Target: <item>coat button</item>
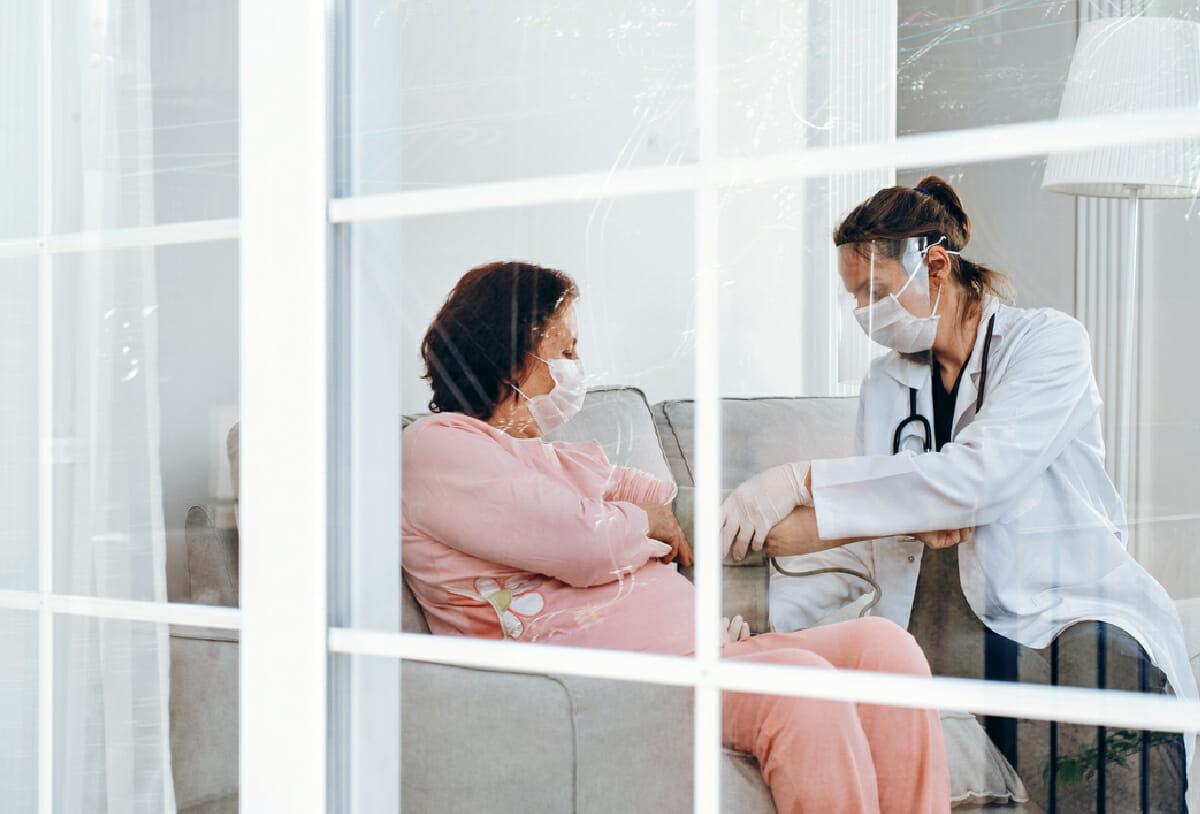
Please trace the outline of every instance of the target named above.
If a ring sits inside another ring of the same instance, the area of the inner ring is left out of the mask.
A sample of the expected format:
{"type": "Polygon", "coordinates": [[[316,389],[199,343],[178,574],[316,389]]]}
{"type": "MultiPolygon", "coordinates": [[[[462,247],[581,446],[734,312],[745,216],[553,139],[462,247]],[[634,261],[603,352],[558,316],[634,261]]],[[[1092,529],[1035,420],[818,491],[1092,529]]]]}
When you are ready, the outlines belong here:
{"type": "Polygon", "coordinates": [[[910,554],[907,558],[908,562],[911,563],[915,562],[915,556],[910,554]]]}

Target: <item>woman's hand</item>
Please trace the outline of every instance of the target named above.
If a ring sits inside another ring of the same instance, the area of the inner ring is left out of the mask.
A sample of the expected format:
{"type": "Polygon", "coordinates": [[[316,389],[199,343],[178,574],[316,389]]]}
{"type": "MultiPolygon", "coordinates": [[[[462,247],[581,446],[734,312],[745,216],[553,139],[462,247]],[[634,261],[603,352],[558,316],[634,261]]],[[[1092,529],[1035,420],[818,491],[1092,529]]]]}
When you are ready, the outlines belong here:
{"type": "Polygon", "coordinates": [[[693,554],[684,534],[670,507],[662,504],[654,503],[636,504],[645,511],[649,520],[649,529],[646,536],[672,546],[671,550],[661,558],[664,563],[672,563],[677,557],[681,566],[689,566],[693,565],[693,554]]]}
{"type": "Polygon", "coordinates": [[[973,533],[973,528],[943,530],[919,533],[911,535],[921,541],[930,549],[944,549],[968,541],[973,533]]]}
{"type": "Polygon", "coordinates": [[[723,643],[730,643],[743,640],[749,638],[751,634],[749,626],[739,614],[731,620],[727,618],[722,618],[722,625],[723,643]]]}

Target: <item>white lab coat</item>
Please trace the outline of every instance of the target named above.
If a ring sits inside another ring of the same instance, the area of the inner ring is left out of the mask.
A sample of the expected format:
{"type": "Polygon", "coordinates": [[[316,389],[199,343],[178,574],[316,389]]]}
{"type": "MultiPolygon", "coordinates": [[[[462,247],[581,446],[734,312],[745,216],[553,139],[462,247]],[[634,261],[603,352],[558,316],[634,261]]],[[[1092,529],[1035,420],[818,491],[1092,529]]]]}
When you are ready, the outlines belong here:
{"type": "MultiPolygon", "coordinates": [[[[1105,472],[1100,419],[1101,400],[1092,373],[1088,337],[1080,322],[1056,310],[1007,307],[993,299],[987,304],[956,400],[952,441],[937,453],[923,454],[918,424],[907,426],[900,454],[892,455],[894,429],[909,413],[909,388],[918,389],[917,410],[933,422],[931,369],[891,353],[877,360],[862,385],[855,450],[860,457],[812,462],[812,488],[819,532],[824,539],[870,536],[882,538],[780,561],[790,571],[838,565],[868,574],[880,584],[881,599],[872,612],[907,628],[924,544],[904,534],[933,530],[975,527],[971,540],[958,546],[961,584],[970,607],[990,629],[1033,649],[1044,647],[1067,626],[1083,620],[1102,620],[1125,630],[1141,644],[1181,698],[1197,696],[1178,614],[1166,591],[1125,551],[1125,519],[1120,499],[1105,472]],[[991,314],[996,314],[982,410],[975,411],[985,333],[991,314]]],[[[769,615],[776,630],[787,631],[809,626],[870,588],[863,580],[839,574],[790,579],[772,573],[769,615]]]]}

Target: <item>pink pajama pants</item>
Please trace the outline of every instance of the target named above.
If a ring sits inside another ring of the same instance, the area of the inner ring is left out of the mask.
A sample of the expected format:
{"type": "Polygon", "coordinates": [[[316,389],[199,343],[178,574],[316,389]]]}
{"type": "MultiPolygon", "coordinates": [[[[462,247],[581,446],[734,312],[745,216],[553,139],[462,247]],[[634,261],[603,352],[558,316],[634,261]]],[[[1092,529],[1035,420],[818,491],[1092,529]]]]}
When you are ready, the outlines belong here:
{"type": "MultiPolygon", "coordinates": [[[[937,711],[791,697],[724,692],[722,706],[725,745],[755,755],[780,814],[854,812],[925,814],[950,811],[950,784],[940,720],[937,711]]],[[[897,625],[880,618],[867,618],[785,634],[764,634],[724,646],[723,657],[736,660],[929,676],[929,666],[914,639],[897,625]]]]}

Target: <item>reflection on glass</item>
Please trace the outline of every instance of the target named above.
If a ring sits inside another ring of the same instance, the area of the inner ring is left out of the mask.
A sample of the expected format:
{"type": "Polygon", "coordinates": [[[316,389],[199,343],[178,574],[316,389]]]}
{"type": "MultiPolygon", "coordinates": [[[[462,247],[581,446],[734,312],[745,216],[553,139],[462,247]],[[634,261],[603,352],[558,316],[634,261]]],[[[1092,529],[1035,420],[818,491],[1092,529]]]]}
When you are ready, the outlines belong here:
{"type": "MultiPolygon", "coordinates": [[[[734,564],[759,547],[780,560],[771,575],[767,612],[774,630],[797,630],[866,613],[905,625],[919,643],[935,674],[1196,696],[1177,603],[1128,551],[1128,525],[1122,502],[1105,468],[1100,399],[1085,325],[1058,310],[1011,306],[1013,282],[969,248],[974,223],[953,185],[928,174],[912,186],[885,187],[848,213],[833,233],[846,307],[865,334],[890,352],[871,363],[857,400],[858,425],[822,413],[820,399],[755,405],[777,414],[776,427],[764,419],[745,432],[771,453],[723,502],[722,519],[734,564]],[[836,434],[853,443],[855,458],[819,449],[810,438],[836,434]]],[[[1119,808],[1142,796],[1177,803],[1184,789],[1183,737],[1124,733],[1143,757],[1133,770],[1085,743],[1108,735],[1093,728],[1062,726],[1060,742],[1024,736],[1012,720],[988,719],[984,724],[991,741],[1042,804],[1068,806],[1050,775],[1035,774],[1062,755],[1092,755],[1090,804],[1105,794],[1119,808]]]]}
{"type": "MultiPolygon", "coordinates": [[[[797,648],[838,665],[1028,682],[1195,696],[1189,663],[1200,574],[1187,546],[1200,526],[1188,475],[1200,448],[1192,380],[1178,366],[1200,292],[1188,274],[1200,242],[1194,201],[1146,203],[1135,408],[1120,408],[1121,262],[1132,240],[1121,203],[1096,219],[1090,206],[1044,192],[1045,155],[968,165],[908,168],[722,190],[718,228],[725,542],[734,552],[724,567],[724,609],[755,633],[797,631],[797,648]],[[905,626],[923,649],[904,669],[853,660],[860,651],[887,651],[886,641],[836,654],[819,643],[833,629],[843,644],[873,627],[884,639],[905,626]],[[1136,433],[1131,488],[1114,489],[1114,426],[1136,433]],[[839,567],[840,572],[786,577],[758,553],[764,546],[792,573],[839,567]],[[892,205],[852,209],[897,180],[892,205]],[[854,537],[862,540],[804,557],[797,552],[854,537]]],[[[632,634],[614,621],[636,610],[641,591],[673,612],[690,601],[690,587],[654,560],[685,555],[661,508],[643,506],[649,532],[672,551],[619,537],[629,513],[587,527],[595,546],[576,556],[547,542],[574,538],[553,523],[555,498],[589,499],[606,519],[618,503],[661,503],[660,486],[678,485],[673,511],[683,533],[692,530],[694,228],[690,198],[673,196],[420,217],[351,229],[351,311],[357,533],[339,586],[355,624],[396,627],[394,590],[401,591],[404,630],[687,653],[681,622],[647,610],[632,634]],[[503,317],[514,304],[511,285],[460,317],[445,299],[465,270],[502,257],[548,264],[574,274],[580,293],[568,317],[557,290],[546,304],[518,295],[546,330],[503,317]],[[600,443],[571,457],[538,440],[600,443]],[[391,546],[402,533],[406,583],[398,586],[391,546]],[[648,475],[600,477],[609,462],[648,475]],[[574,340],[591,376],[581,395],[574,340]],[[409,429],[395,438],[395,414],[409,429]]],[[[349,16],[362,45],[342,132],[346,195],[693,161],[691,10],[638,9],[636,25],[608,10],[563,18],[558,7],[510,17],[463,2],[444,25],[431,6],[355,3],[349,16]],[[600,47],[595,33],[624,31],[600,47]]],[[[719,150],[732,156],[875,142],[899,135],[1055,118],[1082,16],[1078,2],[901,3],[896,18],[865,14],[880,3],[745,3],[722,13],[717,81],[719,150]]],[[[1172,810],[1183,787],[1182,738],[1168,734],[945,715],[951,795],[964,789],[960,767],[985,753],[1000,796],[1061,810],[1124,809],[1142,798],[1172,810]]],[[[418,684],[418,738],[444,709],[418,684]]],[[[772,642],[756,635],[727,655],[772,642]]]]}
{"type": "Polygon", "coordinates": [[[695,160],[693,80],[693,13],[690,2],[565,4],[538,1],[518,9],[476,0],[395,4],[381,0],[354,0],[347,15],[359,48],[347,57],[355,63],[354,109],[340,130],[352,142],[355,155],[351,179],[340,179],[361,194],[640,166],[675,164],[695,160]]]}
{"type": "Polygon", "coordinates": [[[34,2],[8,5],[4,11],[4,24],[0,32],[0,54],[4,55],[4,69],[0,76],[0,98],[4,99],[7,113],[0,131],[0,187],[5,191],[0,200],[0,240],[34,237],[39,231],[38,215],[43,198],[38,172],[42,143],[39,124],[42,107],[40,88],[41,61],[44,44],[41,37],[41,7],[34,2]]]}
{"type": "MultiPolygon", "coordinates": [[[[359,224],[354,227],[350,325],[354,336],[352,416],[362,430],[354,435],[354,509],[358,531],[338,567],[337,594],[346,622],[378,629],[397,629],[400,623],[397,610],[400,466],[399,414],[406,423],[428,412],[431,395],[419,353],[423,334],[462,272],[490,258],[555,256],[576,276],[583,293],[577,304],[581,346],[587,353],[588,385],[625,388],[605,411],[600,408],[592,427],[603,427],[603,435],[576,436],[576,440],[601,440],[611,458],[655,472],[664,479],[673,473],[663,459],[648,403],[691,395],[694,358],[690,333],[691,287],[691,201],[688,195],[660,196],[413,219],[394,224],[359,224]]],[[[590,405],[570,428],[594,412],[590,405]]]]}
{"type": "Polygon", "coordinates": [[[233,217],[237,212],[237,0],[221,0],[215,3],[155,6],[146,0],[89,7],[82,13],[68,5],[55,8],[51,34],[54,46],[52,155],[54,187],[54,231],[69,232],[140,226],[183,220],[233,217]]]}
{"type": "Polygon", "coordinates": [[[239,274],[238,243],[229,241],[159,248],[155,252],[158,326],[157,352],[160,375],[158,394],[161,407],[160,456],[163,516],[166,539],[167,595],[174,601],[233,606],[238,604],[238,533],[237,524],[239,413],[239,274]]]}
{"type": "MultiPolygon", "coordinates": [[[[624,405],[629,421],[646,406],[640,391],[587,391],[576,302],[582,292],[564,272],[519,262],[497,262],[474,268],[458,280],[420,344],[434,413],[411,423],[403,433],[402,547],[405,579],[432,633],[688,656],[693,650],[694,592],[676,566],[691,566],[693,553],[670,505],[678,490],[671,477],[611,461],[598,440],[624,405]]],[[[755,757],[779,810],[829,810],[848,799],[866,810],[901,793],[916,811],[935,810],[950,792],[938,715],[931,711],[730,692],[723,696],[723,743],[755,757]]],[[[857,619],[832,627],[751,637],[749,624],[739,616],[723,621],[724,657],[746,662],[928,675],[928,665],[913,639],[887,619],[857,619]]],[[[762,516],[753,505],[745,516],[756,521],[762,516]]]]}
{"type": "Polygon", "coordinates": [[[37,586],[38,541],[38,447],[39,429],[38,370],[38,300],[37,261],[33,259],[0,261],[0,382],[0,413],[6,430],[0,437],[0,513],[6,520],[0,527],[0,588],[33,590],[37,586]]]}
{"type": "Polygon", "coordinates": [[[0,610],[0,646],[5,657],[5,671],[0,680],[0,753],[5,757],[0,763],[0,792],[5,802],[5,810],[27,814],[37,811],[37,760],[39,736],[37,726],[38,692],[38,617],[34,613],[0,610]]]}
{"type": "Polygon", "coordinates": [[[54,633],[54,797],[56,811],[115,810],[146,813],[175,810],[168,708],[169,655],[167,625],[71,615],[56,617],[54,633]]]}
{"type": "Polygon", "coordinates": [[[55,460],[54,485],[55,591],[131,599],[236,605],[238,596],[236,505],[238,392],[238,267],[236,242],[213,243],[54,256],[52,323],[55,460]]]}
{"type": "Polygon", "coordinates": [[[1080,4],[1072,0],[1027,1],[1023,0],[994,0],[978,3],[901,1],[898,5],[897,53],[898,131],[903,134],[950,130],[1015,122],[1053,119],[1057,114],[1078,23],[1080,4]]]}
{"type": "Polygon", "coordinates": [[[164,566],[165,543],[162,526],[161,473],[157,427],[159,414],[158,383],[160,373],[157,342],[158,300],[155,288],[153,253],[137,250],[60,256],[54,259],[53,302],[53,374],[55,458],[54,486],[55,590],[59,592],[147,600],[165,601],[164,566]]]}

